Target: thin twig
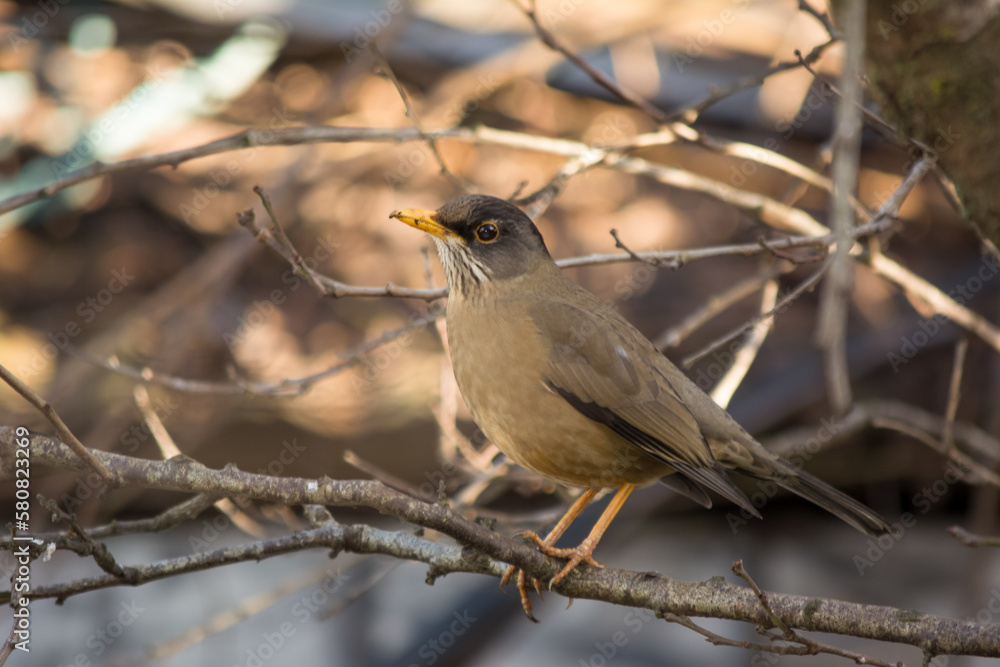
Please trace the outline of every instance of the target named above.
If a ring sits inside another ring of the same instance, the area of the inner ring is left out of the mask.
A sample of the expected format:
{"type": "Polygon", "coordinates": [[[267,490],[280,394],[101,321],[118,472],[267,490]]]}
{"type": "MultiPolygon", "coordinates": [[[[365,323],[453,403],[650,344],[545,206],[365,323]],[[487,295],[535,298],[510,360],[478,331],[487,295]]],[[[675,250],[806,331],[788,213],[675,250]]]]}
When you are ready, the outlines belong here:
{"type": "Polygon", "coordinates": [[[535,7],[534,0],[517,1],[518,6],[531,23],[540,40],[548,47],[560,53],[588,75],[593,80],[618,99],[642,111],[659,123],[667,123],[670,119],[668,115],[637,94],[612,81],[609,77],[595,68],[561,42],[555,35],[540,24],[535,7]]]}
{"type": "MultiPolygon", "coordinates": [[[[810,641],[808,645],[792,646],[786,645],[764,644],[727,638],[710,631],[703,627],[696,624],[686,616],[665,612],[663,616],[665,620],[682,626],[691,630],[704,637],[713,645],[739,648],[776,655],[814,655],[822,653],[830,654],[851,659],[860,664],[869,664],[884,667],[903,667],[902,663],[886,663],[875,658],[846,651],[830,645],[810,641]]],[[[764,634],[772,642],[774,637],[764,634]]]]}
{"type": "Polygon", "coordinates": [[[761,86],[767,79],[777,74],[802,67],[804,62],[810,64],[816,62],[827,49],[838,42],[838,39],[831,38],[825,42],[816,46],[804,58],[779,63],[760,74],[743,77],[723,86],[715,86],[710,88],[710,92],[698,101],[684,108],[669,113],[668,119],[672,121],[680,121],[690,124],[695,122],[705,110],[717,103],[741,91],[761,86]]]}
{"type": "Polygon", "coordinates": [[[677,324],[668,329],[655,339],[654,344],[660,350],[675,347],[709,320],[763,287],[768,281],[777,276],[780,271],[774,267],[771,272],[752,276],[743,280],[720,293],[710,296],[697,310],[690,314],[677,324]]]}
{"type": "Polygon", "coordinates": [[[682,364],[685,368],[689,368],[696,362],[715,351],[723,345],[757,325],[757,323],[782,311],[805,292],[811,290],[820,280],[829,266],[828,260],[819,269],[780,299],[770,311],[757,315],[749,321],[714,340],[702,348],[682,360],[682,364]]]}
{"type": "Polygon", "coordinates": [[[631,250],[620,238],[616,229],[612,228],[609,233],[615,241],[615,246],[620,249],[624,250],[633,260],[647,265],[655,269],[664,268],[679,268],[679,264],[667,262],[661,259],[645,258],[640,256],[631,250]]]}
{"type": "Polygon", "coordinates": [[[1000,488],[1000,475],[957,449],[944,450],[939,439],[935,438],[928,432],[909,422],[889,416],[874,416],[870,422],[874,427],[890,429],[907,435],[923,443],[949,460],[964,474],[971,472],[981,481],[1000,488]]]}
{"type": "Polygon", "coordinates": [[[943,432],[941,438],[941,446],[946,451],[951,451],[954,446],[954,423],[960,399],[960,393],[964,364],[968,347],[968,341],[965,337],[956,344],[955,349],[951,378],[949,385],[948,400],[944,416],[945,420],[943,432]]]}
{"type": "Polygon", "coordinates": [[[925,304],[932,312],[945,316],[960,326],[974,334],[995,350],[1000,352],[1000,329],[986,318],[958,303],[952,298],[922,277],[879,252],[862,255],[861,259],[879,275],[897,284],[913,298],[925,304]]]}
{"type": "Polygon", "coordinates": [[[773,328],[774,319],[765,315],[774,311],[779,290],[777,280],[771,279],[765,285],[762,296],[760,308],[761,316],[748,333],[747,337],[734,357],[733,363],[712,389],[710,393],[711,398],[720,406],[727,407],[734,393],[741,383],[757,355],[767,336],[773,328]]]}
{"type": "MultiPolygon", "coordinates": [[[[167,459],[183,455],[157,413],[153,408],[148,391],[144,385],[138,383],[133,390],[133,397],[136,405],[139,410],[148,429],[158,447],[163,458],[167,459]]],[[[259,539],[267,537],[267,531],[243,512],[229,498],[222,498],[213,503],[215,507],[232,521],[234,525],[245,533],[259,539]]]]}
{"type": "MultiPolygon", "coordinates": [[[[775,627],[779,629],[784,640],[801,644],[804,650],[803,654],[812,655],[824,653],[835,655],[853,660],[856,664],[877,665],[884,667],[902,667],[902,663],[886,663],[875,658],[844,650],[837,647],[807,638],[794,631],[773,611],[767,595],[754,581],[744,567],[742,560],[738,560],[733,563],[732,570],[748,584],[775,627]]],[[[774,641],[775,637],[768,633],[758,630],[764,636],[774,641]]]]}
{"type": "Polygon", "coordinates": [[[389,487],[416,498],[421,498],[421,494],[417,487],[405,480],[362,458],[352,450],[345,449],[341,458],[349,465],[379,481],[389,487]]]}
{"type": "Polygon", "coordinates": [[[984,546],[991,547],[1000,547],[1000,536],[984,536],[974,534],[956,525],[948,528],[948,532],[955,538],[964,545],[970,547],[980,547],[984,546]]]}
{"type": "Polygon", "coordinates": [[[426,312],[410,318],[411,322],[403,327],[385,332],[378,337],[338,354],[341,361],[323,370],[304,377],[270,381],[251,382],[243,380],[228,382],[194,380],[157,372],[147,367],[135,367],[124,364],[115,358],[101,359],[75,348],[67,348],[73,355],[113,372],[145,382],[189,393],[266,395],[280,397],[293,397],[302,395],[318,382],[343,372],[361,363],[366,354],[384,345],[422,329],[429,323],[444,315],[442,309],[433,307],[426,312]]]}
{"type": "Polygon", "coordinates": [[[450,171],[439,150],[436,140],[431,136],[425,133],[419,118],[404,87],[395,74],[388,61],[373,41],[368,47],[375,55],[379,67],[392,84],[404,105],[406,115],[410,118],[421,137],[427,144],[439,166],[441,174],[447,177],[457,189],[463,192],[469,192],[468,185],[450,171]]]}
{"type": "MultiPolygon", "coordinates": [[[[863,117],[868,120],[870,125],[892,142],[901,145],[911,144],[917,147],[924,153],[933,153],[926,145],[914,139],[909,138],[902,134],[892,125],[876,113],[866,108],[859,102],[859,108],[863,117]]],[[[842,92],[838,87],[828,81],[813,69],[810,63],[806,62],[800,51],[796,49],[794,53],[802,65],[814,78],[818,82],[836,96],[842,97],[842,92]]]]}
{"type": "Polygon", "coordinates": [[[831,264],[821,292],[815,339],[824,356],[824,366],[829,399],[833,413],[839,417],[848,411],[852,400],[846,341],[848,305],[854,285],[854,264],[850,255],[853,244],[850,231],[856,224],[850,200],[857,189],[860,164],[862,89],[859,73],[863,63],[865,43],[865,0],[846,0],[844,16],[847,56],[842,75],[842,94],[838,103],[833,148],[833,174],[834,192],[830,204],[831,227],[836,239],[836,247],[831,259],[831,264]]]}
{"type": "Polygon", "coordinates": [[[64,442],[93,470],[99,475],[108,486],[113,487],[117,485],[117,481],[114,476],[69,429],[58,414],[54,407],[2,365],[0,365],[0,378],[39,411],[53,427],[60,438],[64,442]]]}
{"type": "Polygon", "coordinates": [[[843,37],[834,25],[831,16],[826,12],[822,12],[813,7],[807,0],[798,0],[798,10],[811,16],[817,20],[824,28],[832,40],[838,40],[843,37]]]}
{"type": "Polygon", "coordinates": [[[84,545],[85,551],[84,555],[92,556],[97,565],[104,571],[117,578],[128,581],[135,575],[130,568],[122,568],[104,544],[96,542],[79,523],[75,514],[65,511],[54,501],[46,498],[39,493],[38,500],[41,505],[50,511],[53,519],[67,523],[70,527],[70,531],[77,536],[84,545]]]}
{"type": "MultiPolygon", "coordinates": [[[[168,529],[195,518],[212,505],[215,497],[205,494],[198,494],[176,505],[151,518],[125,521],[116,521],[86,530],[91,539],[99,539],[116,536],[140,533],[155,533],[168,529]]],[[[53,544],[59,549],[69,549],[81,555],[87,555],[81,537],[57,532],[33,534],[32,539],[41,544],[53,544]]],[[[10,550],[11,538],[0,538],[0,550],[10,550]]]]}

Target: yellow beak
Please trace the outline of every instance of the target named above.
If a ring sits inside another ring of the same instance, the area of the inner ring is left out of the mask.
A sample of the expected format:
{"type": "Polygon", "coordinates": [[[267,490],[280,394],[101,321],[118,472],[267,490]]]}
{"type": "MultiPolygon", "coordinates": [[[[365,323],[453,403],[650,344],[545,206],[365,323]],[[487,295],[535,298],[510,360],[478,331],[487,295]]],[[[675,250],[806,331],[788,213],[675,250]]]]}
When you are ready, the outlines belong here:
{"type": "Polygon", "coordinates": [[[412,208],[395,211],[391,214],[389,218],[395,218],[408,225],[442,239],[455,238],[460,237],[455,232],[437,222],[437,218],[436,211],[427,209],[419,209],[412,208]]]}

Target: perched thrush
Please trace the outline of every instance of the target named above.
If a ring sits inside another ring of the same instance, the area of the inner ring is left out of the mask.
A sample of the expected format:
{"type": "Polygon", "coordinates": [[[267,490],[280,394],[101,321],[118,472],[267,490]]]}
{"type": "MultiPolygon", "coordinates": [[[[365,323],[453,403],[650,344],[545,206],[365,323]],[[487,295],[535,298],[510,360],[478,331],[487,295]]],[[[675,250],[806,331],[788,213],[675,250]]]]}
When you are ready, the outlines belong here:
{"type": "MultiPolygon", "coordinates": [[[[482,431],[514,462],[551,480],[585,490],[544,540],[529,532],[529,537],[548,555],[569,560],[550,583],[550,589],[582,562],[596,565],[591,552],[633,489],[660,481],[708,508],[711,490],[759,518],[758,510],[726,474],[730,471],[773,482],[822,507],[869,536],[889,532],[886,521],[869,508],[765,449],[614,309],[564,276],[552,259],[536,226],[518,207],[492,196],[468,195],[451,200],[436,211],[406,208],[390,216],[433,236],[449,285],[446,319],[454,373],[469,410],[482,431]],[[573,549],[555,548],[555,542],[601,489],[618,489],[586,540],[573,549]]],[[[526,613],[532,617],[525,572],[518,572],[518,586],[526,613]]],[[[502,583],[508,582],[515,569],[511,566],[502,583]]]]}

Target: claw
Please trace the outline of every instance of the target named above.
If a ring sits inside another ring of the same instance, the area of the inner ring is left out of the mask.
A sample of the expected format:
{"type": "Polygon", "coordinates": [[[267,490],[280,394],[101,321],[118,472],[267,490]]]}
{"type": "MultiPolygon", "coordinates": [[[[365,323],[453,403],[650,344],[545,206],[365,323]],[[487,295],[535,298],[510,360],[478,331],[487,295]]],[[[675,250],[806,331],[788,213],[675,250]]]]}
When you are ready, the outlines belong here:
{"type": "Polygon", "coordinates": [[[503,576],[500,583],[500,588],[502,589],[508,584],[509,584],[514,573],[517,569],[514,565],[510,565],[509,567],[503,576]]]}
{"type": "MultiPolygon", "coordinates": [[[[519,570],[517,586],[520,593],[521,599],[522,607],[528,619],[536,623],[539,621],[532,615],[533,606],[530,600],[529,593],[527,587],[527,576],[523,570],[519,570]]],[[[535,585],[537,591],[539,587],[538,580],[533,578],[535,585]]]]}

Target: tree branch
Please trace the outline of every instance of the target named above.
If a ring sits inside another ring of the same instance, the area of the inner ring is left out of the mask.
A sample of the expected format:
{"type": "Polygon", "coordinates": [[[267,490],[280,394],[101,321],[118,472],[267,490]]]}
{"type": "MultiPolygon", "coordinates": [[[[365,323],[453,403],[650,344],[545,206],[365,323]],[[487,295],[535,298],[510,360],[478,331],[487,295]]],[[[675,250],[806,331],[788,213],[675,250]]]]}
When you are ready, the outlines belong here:
{"type": "MultiPolygon", "coordinates": [[[[373,481],[281,478],[238,471],[233,465],[215,471],[189,459],[151,461],[103,452],[92,452],[122,480],[122,485],[225,496],[241,496],[289,505],[363,506],[451,536],[463,546],[438,545],[410,534],[389,532],[365,526],[345,526],[332,523],[283,537],[128,569],[132,585],[175,574],[312,547],[393,555],[430,564],[429,581],[450,572],[471,572],[501,576],[506,562],[524,569],[529,575],[548,579],[562,566],[523,541],[508,538],[446,506],[425,503],[373,481]]],[[[1000,657],[997,625],[955,620],[889,607],[769,592],[767,596],[772,614],[789,628],[818,631],[913,645],[933,654],[961,654],[1000,657]]],[[[700,583],[680,582],[658,574],[586,567],[575,571],[554,589],[562,595],[650,609],[665,614],[732,619],[773,628],[774,622],[752,589],[714,579],[700,583]]],[[[48,436],[31,434],[31,463],[75,470],[89,469],[65,444],[48,436]]],[[[126,582],[110,574],[33,590],[33,598],[62,597],[126,582]]],[[[0,427],[0,459],[13,461],[14,428],[0,427]]],[[[9,593],[0,594],[0,604],[9,601],[9,593]]],[[[11,548],[8,539],[0,547],[11,548]]]]}

